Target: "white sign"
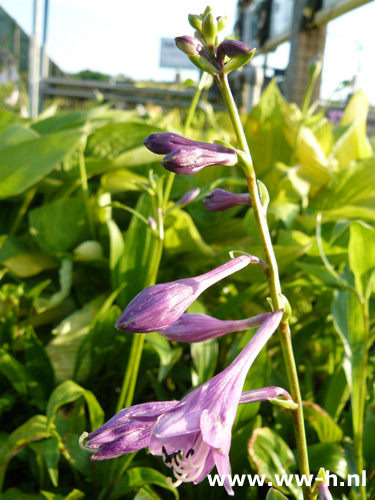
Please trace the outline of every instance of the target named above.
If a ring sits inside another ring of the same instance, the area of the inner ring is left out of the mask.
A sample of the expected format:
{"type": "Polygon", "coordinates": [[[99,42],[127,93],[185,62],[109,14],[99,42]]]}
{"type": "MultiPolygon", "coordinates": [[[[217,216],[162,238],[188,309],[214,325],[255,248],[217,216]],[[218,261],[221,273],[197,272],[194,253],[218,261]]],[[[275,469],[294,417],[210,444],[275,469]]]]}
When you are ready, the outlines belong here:
{"type": "Polygon", "coordinates": [[[177,47],[173,38],[162,38],[161,41],[160,66],[163,67],[174,68],[197,69],[191,62],[186,54],[179,49],[177,47]]]}
{"type": "Polygon", "coordinates": [[[270,27],[270,32],[269,39],[271,40],[278,37],[282,35],[286,32],[291,29],[292,24],[293,12],[293,8],[294,4],[293,0],[272,0],[271,18],[270,27]]]}

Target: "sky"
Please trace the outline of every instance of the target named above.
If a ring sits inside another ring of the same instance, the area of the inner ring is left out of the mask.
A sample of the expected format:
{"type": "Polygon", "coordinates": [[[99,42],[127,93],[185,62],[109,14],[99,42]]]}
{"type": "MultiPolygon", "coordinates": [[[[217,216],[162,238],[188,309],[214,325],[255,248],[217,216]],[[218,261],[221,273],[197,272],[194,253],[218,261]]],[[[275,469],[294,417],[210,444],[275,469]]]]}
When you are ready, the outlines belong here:
{"type": "MultiPolygon", "coordinates": [[[[72,73],[85,69],[89,69],[113,75],[123,74],[137,80],[174,81],[176,70],[159,67],[161,37],[169,38],[194,33],[187,21],[188,13],[202,13],[206,6],[205,0],[157,0],[50,0],[47,52],[53,61],[65,72],[72,73]]],[[[322,79],[321,98],[329,99],[341,81],[350,80],[357,74],[357,88],[363,88],[371,104],[375,106],[375,82],[373,66],[373,52],[375,44],[375,0],[333,21],[328,24],[322,79]]],[[[15,19],[29,35],[32,30],[33,0],[0,0],[0,5],[15,19]]],[[[237,0],[211,0],[210,4],[216,15],[228,15],[228,28],[222,33],[228,36],[232,31],[235,20],[237,0]]],[[[290,45],[286,43],[269,55],[268,64],[273,67],[284,69],[287,65],[290,45]]],[[[197,78],[197,71],[182,71],[182,78],[197,78]]],[[[335,98],[345,98],[345,91],[340,91],[335,98]]],[[[252,64],[261,64],[263,59],[260,55],[252,64]]],[[[43,8],[44,0],[39,1],[43,8]]]]}

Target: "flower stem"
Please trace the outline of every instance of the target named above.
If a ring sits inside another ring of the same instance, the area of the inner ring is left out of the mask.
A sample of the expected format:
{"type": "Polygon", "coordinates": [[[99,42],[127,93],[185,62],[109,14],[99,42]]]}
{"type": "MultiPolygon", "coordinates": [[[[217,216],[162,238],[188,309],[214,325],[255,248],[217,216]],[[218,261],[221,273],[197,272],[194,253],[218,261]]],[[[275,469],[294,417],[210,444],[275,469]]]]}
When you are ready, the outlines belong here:
{"type": "MultiPolygon", "coordinates": [[[[251,161],[251,156],[239,115],[230,89],[226,75],[217,75],[216,80],[229,113],[235,132],[240,149],[248,155],[249,163],[246,173],[246,177],[251,198],[254,215],[268,266],[266,274],[274,309],[280,309],[285,307],[281,291],[281,287],[276,258],[274,252],[266,217],[266,212],[261,203],[258,190],[255,173],[251,161]]],[[[289,384],[289,390],[293,399],[298,406],[296,410],[292,411],[300,472],[308,477],[310,473],[309,468],[302,402],[297,371],[292,346],[289,325],[287,320],[282,320],[278,330],[289,384]]],[[[304,498],[308,500],[312,499],[311,487],[304,486],[304,498]]]]}

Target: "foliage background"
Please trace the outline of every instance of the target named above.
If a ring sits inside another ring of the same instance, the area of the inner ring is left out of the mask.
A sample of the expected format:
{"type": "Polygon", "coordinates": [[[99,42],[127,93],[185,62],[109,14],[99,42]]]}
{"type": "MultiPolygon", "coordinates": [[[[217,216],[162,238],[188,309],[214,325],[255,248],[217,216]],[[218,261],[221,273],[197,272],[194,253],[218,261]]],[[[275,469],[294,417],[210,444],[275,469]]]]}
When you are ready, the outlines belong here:
{"type": "MultiPolygon", "coordinates": [[[[203,209],[202,197],[218,185],[235,192],[246,192],[246,184],[235,169],[214,166],[194,176],[176,176],[171,198],[175,201],[191,188],[201,187],[201,195],[184,209],[170,201],[165,219],[165,238],[160,270],[155,257],[156,236],[140,217],[154,216],[154,197],[166,177],[157,157],[143,148],[142,139],[157,131],[183,131],[184,112],[175,110],[165,113],[151,106],[145,114],[112,110],[108,104],[60,114],[53,105],[34,122],[0,109],[0,314],[0,480],[4,499],[99,499],[218,498],[227,496],[222,488],[210,488],[206,480],[197,486],[189,484],[173,489],[166,483],[167,470],[160,459],[144,451],[107,462],[89,463],[89,455],[77,446],[81,432],[94,430],[115,413],[126,367],[134,361],[129,357],[132,336],[113,327],[124,306],[141,290],[153,272],[159,283],[200,274],[227,261],[230,249],[263,256],[251,209],[238,207],[222,213],[209,213],[203,209]]],[[[293,307],[293,342],[303,392],[311,468],[314,473],[324,466],[344,481],[349,473],[356,473],[353,437],[363,434],[369,499],[375,496],[374,328],[372,311],[375,261],[375,157],[366,134],[367,100],[361,91],[352,97],[338,126],[331,125],[322,111],[303,117],[298,107],[285,101],[272,81],[259,103],[243,121],[258,177],[267,185],[271,199],[268,214],[284,291],[293,307]],[[360,411],[366,381],[365,413],[360,411]]],[[[225,367],[248,341],[252,330],[193,345],[171,343],[156,334],[147,334],[133,402],[178,399],[225,367]]],[[[265,474],[270,481],[275,473],[296,472],[295,446],[291,418],[287,411],[264,402],[240,407],[234,429],[231,451],[232,472],[265,474]]],[[[188,311],[204,312],[221,319],[239,319],[267,311],[267,287],[259,271],[246,269],[208,289],[188,311]]],[[[269,385],[288,387],[276,335],[251,368],[245,390],[269,385]]],[[[207,102],[203,111],[197,112],[187,137],[208,142],[219,139],[235,142],[227,116],[213,113],[207,102]]],[[[269,487],[236,487],[237,498],[264,499],[269,487]]],[[[332,489],[334,498],[359,498],[357,487],[338,486],[332,489]]],[[[281,489],[288,498],[301,498],[297,487],[281,489]]]]}

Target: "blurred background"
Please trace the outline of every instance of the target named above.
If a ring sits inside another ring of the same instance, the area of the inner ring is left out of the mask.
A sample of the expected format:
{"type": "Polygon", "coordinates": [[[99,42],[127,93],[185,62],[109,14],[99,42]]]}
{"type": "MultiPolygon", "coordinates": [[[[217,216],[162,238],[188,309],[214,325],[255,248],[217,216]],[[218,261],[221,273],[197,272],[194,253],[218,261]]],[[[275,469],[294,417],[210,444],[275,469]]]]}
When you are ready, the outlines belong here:
{"type": "MultiPolygon", "coordinates": [[[[16,81],[22,76],[35,100],[39,95],[41,101],[52,95],[81,99],[95,96],[95,90],[102,92],[112,90],[91,85],[57,90],[61,82],[45,83],[47,77],[92,80],[114,84],[148,82],[169,85],[199,78],[198,72],[174,46],[173,39],[176,35],[194,34],[187,21],[188,13],[202,13],[206,3],[196,0],[184,3],[167,0],[152,3],[88,0],[0,0],[1,57],[1,82],[16,81]]],[[[236,36],[257,49],[257,54],[246,74],[237,75],[239,93],[248,83],[252,88],[249,95],[242,97],[246,112],[259,100],[260,91],[274,76],[289,101],[301,104],[308,81],[306,67],[310,58],[319,57],[323,62],[321,81],[317,82],[314,97],[344,105],[351,94],[362,87],[371,105],[375,105],[375,90],[372,73],[372,48],[374,44],[373,21],[375,17],[375,3],[364,0],[212,0],[211,5],[215,12],[229,16],[224,36],[236,36]]],[[[147,102],[140,94],[125,87],[117,99],[125,105],[147,102]]],[[[34,108],[42,110],[40,101],[34,108]]]]}

